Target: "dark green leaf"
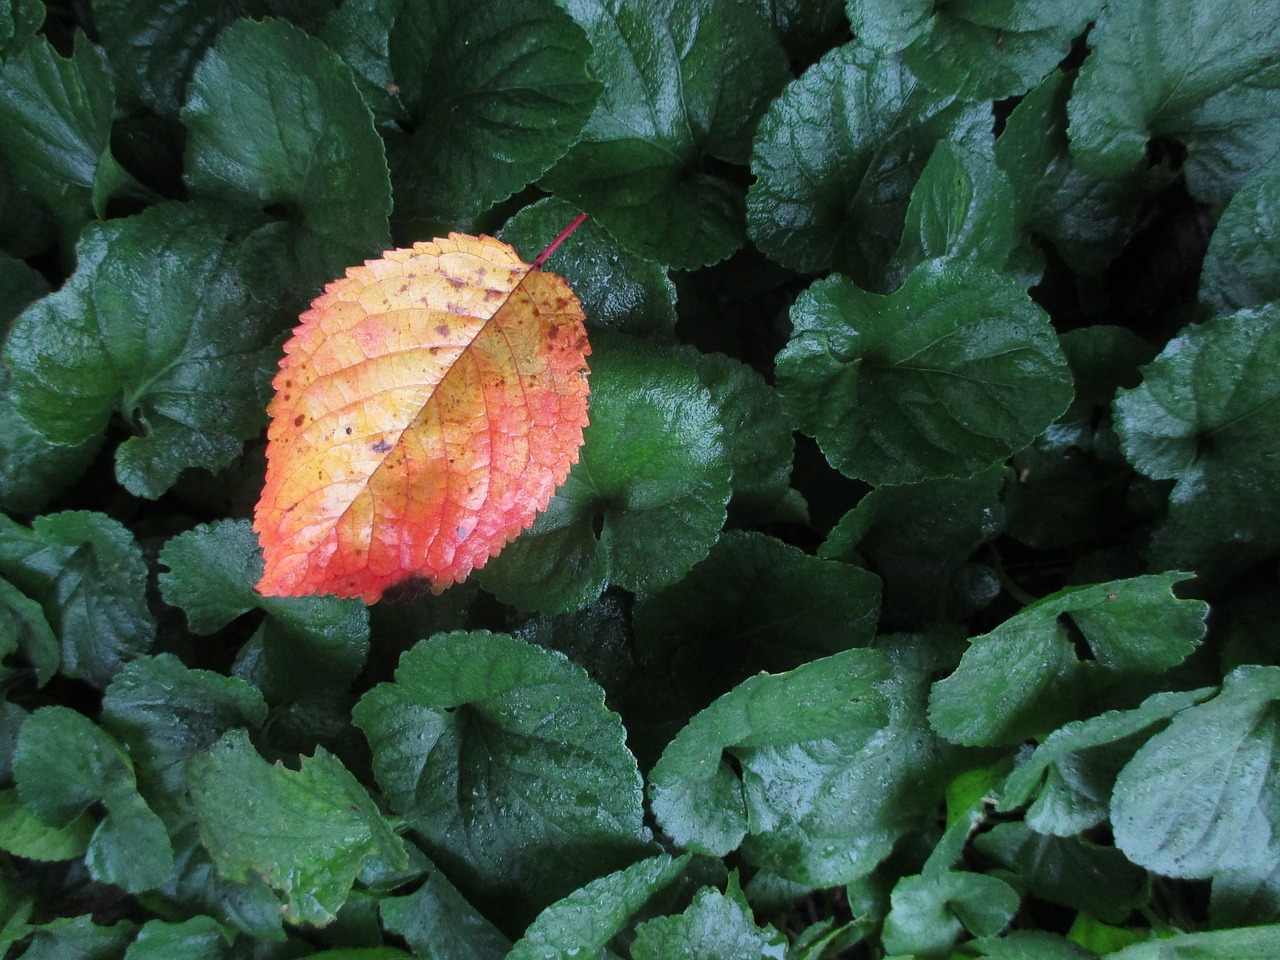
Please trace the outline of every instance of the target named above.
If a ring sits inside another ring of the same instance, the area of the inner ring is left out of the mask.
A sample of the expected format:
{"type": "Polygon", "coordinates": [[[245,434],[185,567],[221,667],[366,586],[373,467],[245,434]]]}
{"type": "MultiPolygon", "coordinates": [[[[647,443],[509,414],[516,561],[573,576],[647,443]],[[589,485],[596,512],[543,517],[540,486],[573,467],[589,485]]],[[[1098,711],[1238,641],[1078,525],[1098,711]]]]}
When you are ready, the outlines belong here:
{"type": "Polygon", "coordinates": [[[756,4],[712,0],[565,0],[565,5],[592,43],[591,69],[605,87],[577,145],[542,181],[552,192],[583,207],[630,251],[676,268],[692,268],[722,260],[741,246],[745,238],[743,193],[709,158],[733,164],[745,164],[756,120],[787,77],[783,54],[756,4]]]}
{"type": "Polygon", "coordinates": [[[926,260],[941,257],[962,259],[988,266],[996,270],[1003,268],[1014,245],[1014,196],[1008,178],[987,153],[943,142],[936,147],[911,193],[901,242],[895,260],[904,275],[913,267],[926,260]]]}
{"type": "MultiPolygon", "coordinates": [[[[995,161],[1008,176],[1013,192],[1018,231],[1024,242],[1039,239],[1049,240],[1073,269],[1088,274],[1098,274],[1120,251],[1137,216],[1144,195],[1135,176],[1105,179],[1083,172],[1071,156],[1067,133],[1067,105],[1071,90],[1068,75],[1056,70],[1022,99],[1010,115],[995,147],[995,161]]],[[[1029,246],[1020,254],[1023,260],[1041,260],[1041,255],[1029,246]]]]}
{"type": "Polygon", "coordinates": [[[1047,317],[1011,280],[986,268],[937,259],[915,268],[897,292],[884,297],[867,292],[841,276],[819,281],[802,294],[791,311],[793,337],[777,358],[778,387],[785,406],[800,429],[816,438],[830,462],[844,473],[878,485],[973,474],[1025,446],[1067,408],[1071,395],[1070,374],[1047,317]]]}
{"type": "Polygon", "coordinates": [[[357,600],[343,600],[331,597],[264,597],[253,589],[263,572],[260,547],[248,521],[227,520],[196,527],[168,541],[160,554],[160,561],[170,569],[159,576],[160,590],[166,602],[185,610],[191,630],[202,635],[212,634],[246,612],[257,609],[266,612],[266,619],[240,654],[236,673],[255,684],[272,703],[345,690],[364,666],[369,648],[369,609],[357,600]]]}
{"type": "Polygon", "coordinates": [[[112,72],[104,52],[77,32],[74,54],[63,59],[45,38],[36,39],[0,63],[0,147],[19,181],[42,203],[48,207],[62,227],[64,240],[69,246],[85,222],[104,213],[106,202],[118,187],[130,179],[112,156],[109,147],[114,99],[112,72]]]}
{"type": "Polygon", "coordinates": [[[744,900],[724,895],[715,889],[705,888],[695,896],[692,904],[680,915],[651,919],[638,926],[631,952],[634,960],[660,960],[680,956],[695,956],[703,960],[750,960],[783,957],[787,944],[786,938],[771,926],[758,927],[744,900]]]}
{"type": "Polygon", "coordinates": [[[1216,313],[1223,314],[1280,300],[1280,154],[1269,162],[1238,191],[1224,210],[1211,238],[1202,269],[1200,283],[1200,301],[1216,313]]]}
{"type": "Polygon", "coordinates": [[[848,0],[848,10],[854,33],[865,43],[886,54],[903,53],[904,62],[932,89],[970,100],[996,100],[1020,94],[1039,82],[1067,54],[1073,38],[1081,32],[1103,4],[1101,0],[1028,0],[1016,4],[992,3],[987,0],[957,0],[941,5],[918,1],[904,4],[898,0],[848,0]]]}
{"type": "Polygon", "coordinates": [[[610,940],[624,930],[633,917],[651,900],[680,877],[689,862],[689,857],[674,859],[664,854],[640,861],[624,869],[599,878],[546,908],[530,925],[509,955],[506,960],[573,960],[577,957],[597,957],[610,940]]]}
{"type": "Polygon", "coordinates": [[[541,176],[575,144],[598,99],[601,84],[586,70],[592,46],[574,20],[551,0],[432,0],[404,3],[390,38],[391,69],[408,115],[409,136],[391,151],[396,220],[432,230],[479,214],[541,176]]]}
{"type": "Polygon", "coordinates": [[[744,851],[749,860],[781,876],[820,886],[845,882],[868,872],[891,849],[893,835],[879,820],[874,806],[854,800],[863,779],[865,765],[875,760],[888,736],[889,702],[881,684],[890,676],[889,659],[872,650],[852,650],[802,665],[789,673],[751,677],[698,714],[667,748],[649,776],[651,805],[660,826],[679,846],[720,857],[740,846],[750,833],[752,842],[744,851]]]}
{"type": "Polygon", "coordinates": [[[40,27],[45,17],[45,9],[42,0],[7,0],[0,15],[0,56],[6,56],[23,47],[35,34],[40,27]]]}
{"type": "Polygon", "coordinates": [[[224,30],[196,69],[181,117],[188,130],[186,181],[193,193],[284,216],[255,234],[256,245],[268,265],[262,268],[286,298],[313,295],[323,283],[390,246],[388,219],[391,206],[390,183],[382,144],[349,67],[317,40],[283,21],[239,22],[224,30]]]}
{"type": "Polygon", "coordinates": [[[394,122],[406,119],[407,114],[400,96],[400,89],[393,79],[390,49],[390,36],[395,21],[403,6],[403,0],[345,0],[327,16],[320,38],[345,60],[352,70],[359,89],[379,125],[390,129],[394,122]]]}
{"type": "Polygon", "coordinates": [[[261,430],[270,374],[276,358],[274,319],[250,300],[233,247],[225,240],[227,227],[192,205],[168,204],[88,230],[78,250],[78,268],[63,289],[33,305],[15,321],[5,354],[13,370],[12,395],[17,410],[51,441],[78,445],[102,433],[115,414],[136,430],[116,451],[117,480],[136,495],[155,498],[171,486],[184,467],[222,468],[241,451],[243,440],[261,430]]]}
{"type": "Polygon", "coordinates": [[[592,358],[590,417],[578,463],[533,526],[481,571],[481,583],[501,598],[523,608],[556,612],[579,608],[595,600],[610,582],[635,592],[656,590],[675,582],[706,555],[724,523],[730,491],[730,472],[724,456],[719,413],[687,353],[599,337],[592,358]]]}
{"type": "Polygon", "coordinates": [[[912,629],[939,621],[958,604],[952,581],[958,570],[980,545],[996,537],[1003,517],[998,498],[1007,471],[1000,464],[964,480],[947,479],[876,488],[861,499],[838,523],[819,550],[819,556],[851,562],[863,557],[884,582],[885,600],[884,618],[896,629],[912,629]]]}
{"type": "Polygon", "coordinates": [[[652,716],[654,701],[672,700],[671,713],[678,724],[736,684],[761,671],[780,673],[813,659],[869,643],[875,633],[881,587],[876,577],[863,569],[812,557],[777,539],[756,532],[734,531],[724,534],[708,556],[678,583],[658,593],[640,596],[633,613],[637,653],[655,677],[633,696],[647,702],[652,716]],[[707,662],[723,665],[713,673],[702,668],[707,662]]]}
{"type": "Polygon", "coordinates": [[[85,854],[97,824],[86,812],[65,825],[51,826],[38,819],[23,806],[15,789],[0,790],[0,849],[17,856],[38,861],[57,861],[78,858],[85,854]]]}
{"type": "MultiPolygon", "coordinates": [[[[154,639],[155,625],[145,598],[147,572],[141,552],[131,533],[116,521],[100,513],[68,512],[38,517],[28,529],[0,515],[0,572],[14,587],[41,605],[44,616],[61,642],[62,672],[103,688],[125,663],[148,650],[154,639]]],[[[46,669],[53,663],[51,659],[41,665],[46,669]]]]}
{"type": "Polygon", "coordinates": [[[1157,693],[1149,697],[1136,709],[1109,711],[1089,719],[1068,723],[1051,733],[1006,779],[997,809],[1005,812],[1026,803],[1039,787],[1039,793],[1027,811],[1026,823],[1038,832],[1067,837],[1106,821],[1115,778],[1151,730],[1178,712],[1209,696],[1213,688],[1204,688],[1198,691],[1157,693]]]}
{"type": "Polygon", "coordinates": [[[973,942],[972,946],[980,951],[979,955],[990,960],[1096,960],[1097,954],[1060,935],[1037,930],[1014,930],[999,938],[984,938],[973,942]]]}
{"type": "Polygon", "coordinates": [[[289,922],[322,925],[331,921],[348,896],[362,860],[373,855],[394,864],[408,862],[401,842],[364,789],[333,755],[318,747],[314,757],[304,758],[297,772],[265,762],[255,751],[244,731],[232,731],[221,738],[208,753],[192,758],[188,765],[188,777],[203,840],[222,876],[240,881],[255,873],[285,895],[284,916],[289,922]]]}
{"type": "Polygon", "coordinates": [[[1107,955],[1107,960],[1236,960],[1274,956],[1280,954],[1280,925],[1254,926],[1243,929],[1210,931],[1202,933],[1183,933],[1164,938],[1148,940],[1107,955]]]}
{"type": "Polygon", "coordinates": [[[1018,875],[1028,894],[1087,912],[1107,922],[1122,924],[1131,911],[1146,900],[1147,873],[1132,864],[1114,847],[1098,845],[1077,837],[1049,837],[1033,832],[1024,822],[997,823],[992,829],[973,838],[975,849],[1018,875]]]}
{"type": "Polygon", "coordinates": [[[442,873],[432,868],[420,887],[408,896],[386,897],[380,901],[379,909],[383,925],[390,931],[401,935],[417,955],[439,960],[505,960],[511,949],[511,942],[466,901],[442,873]]]}
{"type": "Polygon", "coordinates": [[[1002,931],[1019,908],[1019,894],[1005,882],[993,876],[962,871],[948,871],[935,876],[904,876],[894,888],[891,899],[892,907],[884,922],[883,941],[886,950],[895,953],[930,956],[947,954],[965,929],[979,936],[992,936],[1002,931]]]}
{"type": "Polygon", "coordinates": [[[748,196],[748,223],[751,236],[761,251],[790,267],[803,271],[840,270],[870,289],[884,289],[884,270],[899,243],[911,190],[939,139],[986,150],[991,120],[985,111],[930,92],[894,58],[882,58],[852,43],[832,51],[786,88],[761,119],[750,166],[757,179],[748,196]]]}
{"type": "Polygon", "coordinates": [[[173,851],[163,824],[140,797],[129,758],[117,743],[83,715],[63,706],[49,706],[33,712],[21,729],[14,759],[14,775],[23,804],[37,819],[54,827],[69,826],[93,804],[101,801],[107,812],[90,838],[84,861],[92,877],[135,893],[158,887],[167,879],[174,865],[173,851]]]}
{"type": "Polygon", "coordinates": [[[1272,452],[1280,427],[1280,303],[1191,326],[1172,341],[1143,373],[1142,385],[1120,393],[1115,402],[1116,426],[1127,458],[1138,471],[1152,478],[1177,480],[1169,496],[1169,518],[1153,543],[1152,552],[1162,566],[1189,565],[1218,574],[1248,565],[1280,547],[1280,503],[1272,494],[1280,482],[1280,461],[1272,452]]]}
{"type": "Polygon", "coordinates": [[[171,960],[179,957],[183,960],[222,960],[229,956],[232,938],[212,917],[200,915],[181,922],[167,922],[160,920],[152,920],[143,925],[134,941],[125,952],[124,960],[171,960]]]}
{"type": "Polygon", "coordinates": [[[1083,66],[1069,106],[1072,152],[1084,169],[1098,176],[1119,177],[1141,166],[1152,144],[1161,152],[1171,141],[1187,151],[1181,166],[1193,198],[1212,203],[1225,203],[1236,189],[1280,148],[1280,114],[1274,109],[1280,75],[1280,24],[1270,0],[1136,0],[1106,5],[1089,35],[1091,54],[1083,66]]]}
{"type": "Polygon", "coordinates": [[[1112,821],[1117,845],[1133,862],[1169,877],[1206,877],[1219,870],[1273,867],[1280,859],[1280,775],[1274,760],[1280,729],[1280,667],[1245,666],[1226,676],[1220,696],[1176,714],[1167,728],[1151,738],[1118,775],[1112,800],[1112,821]]]}
{"type": "Polygon", "coordinates": [[[37,684],[42,686],[50,680],[61,664],[61,648],[58,638],[49,624],[41,604],[7,580],[0,578],[0,608],[5,612],[0,615],[0,638],[3,642],[3,657],[19,651],[35,669],[37,684]]]}
{"type": "MultiPolygon", "coordinates": [[[[669,337],[675,325],[675,289],[664,266],[626,251],[590,218],[546,260],[545,268],[564,277],[579,298],[588,324],[655,339],[669,337]]],[[[503,227],[499,237],[514,246],[524,259],[531,261],[579,214],[572,204],[548,197],[514,215],[503,227]]]]}
{"type": "Polygon", "coordinates": [[[118,960],[136,933],[137,925],[131,921],[124,920],[111,925],[98,925],[90,914],[71,918],[60,917],[35,929],[31,945],[22,956],[26,960],[118,960]]]}
{"type": "Polygon", "coordinates": [[[425,851],[464,887],[508,903],[544,905],[605,870],[614,869],[644,851],[649,831],[642,825],[641,782],[618,718],[604,707],[603,693],[580,669],[562,656],[504,635],[480,631],[440,634],[403,655],[394,684],[379,684],[358,703],[353,716],[373,747],[375,773],[390,803],[427,840],[425,851]]]}
{"type": "Polygon", "coordinates": [[[1213,878],[1210,911],[1213,926],[1217,928],[1252,925],[1260,922],[1271,923],[1280,922],[1280,860],[1270,864],[1248,869],[1226,870],[1216,873],[1213,878]]]}
{"type": "Polygon", "coordinates": [[[980,745],[1015,743],[1028,736],[1046,732],[1071,715],[1085,689],[1110,686],[1126,676],[1157,674],[1178,664],[1191,653],[1203,635],[1207,605],[1200,601],[1179,599],[1173,595],[1172,585],[1188,578],[1188,574],[1173,572],[1079,587],[1068,587],[1027,607],[990,632],[974,639],[953,675],[933,685],[929,713],[934,729],[953,743],[980,745]],[[1081,661],[1076,644],[1089,651],[1081,661]]]}
{"type": "Polygon", "coordinates": [[[258,691],[239,679],[204,670],[192,670],[170,653],[141,658],[125,666],[114,678],[103,699],[101,719],[102,727],[127,747],[145,787],[156,785],[172,797],[181,797],[187,786],[185,763],[191,756],[208,750],[226,730],[244,726],[261,727],[267,720],[267,707],[258,691]]]}

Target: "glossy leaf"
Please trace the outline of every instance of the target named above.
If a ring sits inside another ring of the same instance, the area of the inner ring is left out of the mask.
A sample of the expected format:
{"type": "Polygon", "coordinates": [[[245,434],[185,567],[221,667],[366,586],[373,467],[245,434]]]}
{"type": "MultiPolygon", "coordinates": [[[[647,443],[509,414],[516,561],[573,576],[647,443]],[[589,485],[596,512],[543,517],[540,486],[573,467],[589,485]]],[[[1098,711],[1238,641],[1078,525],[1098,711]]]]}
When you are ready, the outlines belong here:
{"type": "Polygon", "coordinates": [[[1177,480],[1169,496],[1169,517],[1152,546],[1162,565],[1192,565],[1218,576],[1262,558],[1280,546],[1280,507],[1270,493],[1280,481],[1280,461],[1272,453],[1271,442],[1280,426],[1280,304],[1271,304],[1257,310],[1241,312],[1189,328],[1172,340],[1144,372],[1142,385],[1119,394],[1114,404],[1116,423],[1126,458],[1142,473],[1154,479],[1177,480]]]}
{"type": "Polygon", "coordinates": [[[1240,929],[1178,934],[1168,938],[1151,939],[1108,954],[1108,960],[1236,960],[1243,957],[1266,957],[1280,951],[1280,924],[1264,926],[1250,926],[1240,929]]]}
{"type": "Polygon", "coordinates": [[[910,193],[937,141],[945,140],[977,148],[989,148],[989,119],[985,111],[930,92],[899,62],[850,43],[827,54],[784,90],[763,116],[754,143],[751,167],[757,179],[748,195],[749,234],[761,251],[787,266],[803,271],[840,270],[868,289],[884,289],[883,272],[899,243],[910,193]]]}
{"type": "Polygon", "coordinates": [[[893,889],[891,910],[885,919],[883,941],[886,949],[895,953],[915,955],[945,955],[966,928],[978,936],[992,936],[1003,930],[1018,909],[1020,898],[1016,890],[995,876],[964,871],[947,871],[935,876],[912,875],[902,878],[893,889]]]}
{"type": "Polygon", "coordinates": [[[258,589],[268,597],[328,593],[375,602],[386,588],[413,576],[427,579],[435,592],[464,578],[531,523],[576,461],[586,419],[586,337],[577,300],[561,278],[530,267],[502,242],[454,234],[350,269],[314,302],[286,347],[269,413],[267,476],[254,525],[264,549],[265,567],[258,589]]]}
{"type": "Polygon", "coordinates": [[[418,955],[429,956],[436,960],[503,960],[509,956],[511,942],[466,900],[440,871],[432,868],[420,887],[412,895],[385,897],[379,901],[379,914],[387,930],[400,935],[418,955]]]}
{"type": "Polygon", "coordinates": [[[1112,800],[1112,821],[1117,845],[1133,862],[1167,876],[1205,877],[1219,870],[1272,866],[1280,859],[1280,774],[1274,761],[1274,745],[1280,734],[1280,667],[1247,665],[1227,675],[1219,696],[1174,715],[1168,727],[1154,735],[1118,776],[1112,800]]]}
{"type": "Polygon", "coordinates": [[[188,765],[188,778],[203,841],[223,877],[240,881],[255,873],[286,896],[283,914],[289,922],[322,925],[331,921],[349,893],[362,860],[373,855],[392,863],[406,863],[404,847],[365,790],[335,757],[320,748],[295,771],[267,763],[258,755],[242,729],[225,734],[207,753],[192,758],[188,765]]]}
{"type": "Polygon", "coordinates": [[[610,582],[635,592],[656,590],[677,580],[708,553],[724,524],[730,492],[730,472],[725,459],[720,415],[688,354],[613,338],[594,356],[590,424],[585,430],[581,459],[533,527],[486,570],[481,582],[499,597],[522,608],[554,612],[579,608],[595,600],[610,582]]]}
{"type": "Polygon", "coordinates": [[[390,804],[426,839],[425,851],[455,878],[461,887],[510,904],[543,906],[601,872],[622,865],[644,850],[649,833],[642,823],[640,777],[617,717],[605,708],[602,691],[564,657],[500,634],[477,631],[442,634],[420,643],[402,657],[394,683],[380,684],[364,696],[353,715],[373,748],[375,774],[390,804]]]}
{"type": "Polygon", "coordinates": [[[974,639],[954,673],[934,685],[930,700],[930,718],[935,730],[952,742],[969,745],[1006,744],[1052,729],[1079,706],[1076,700],[1088,686],[1110,684],[1127,675],[1156,674],[1181,662],[1191,653],[1205,632],[1206,603],[1179,599],[1172,592],[1173,585],[1188,576],[1175,572],[1079,587],[1070,587],[1030,605],[992,631],[974,639]],[[1081,661],[1074,646],[1077,636],[1088,645],[1090,656],[1081,661]]]}
{"type": "Polygon", "coordinates": [[[777,358],[778,388],[785,407],[801,430],[816,438],[832,465],[848,475],[876,484],[913,482],[931,478],[970,476],[1026,445],[1065,409],[1072,395],[1069,371],[1047,317],[1014,283],[1000,274],[961,262],[935,259],[915,268],[897,292],[884,296],[868,293],[841,276],[818,281],[802,294],[791,311],[793,337],[777,358]]]}
{"type": "Polygon", "coordinates": [[[477,215],[539,178],[576,143],[596,104],[601,84],[586,69],[591,46],[582,30],[554,0],[433,0],[402,3],[389,40],[391,74],[407,116],[408,138],[389,140],[397,221],[417,224],[419,235],[477,215]]]}
{"type": "Polygon", "coordinates": [[[758,927],[740,891],[737,897],[727,896],[714,889],[703,888],[683,914],[651,919],[638,926],[632,949],[633,960],[663,960],[671,956],[690,955],[707,960],[737,960],[741,958],[765,958],[782,956],[787,939],[772,926],[758,927]]]}
{"type": "Polygon", "coordinates": [[[84,813],[65,825],[55,826],[48,825],[32,814],[23,806],[15,788],[0,791],[0,849],[17,856],[38,861],[60,861],[78,858],[86,852],[97,824],[89,814],[84,813]]]}
{"type": "Polygon", "coordinates": [[[590,65],[605,87],[579,142],[542,181],[552,192],[583,207],[628,250],[671,267],[689,269],[722,260],[744,243],[743,193],[707,159],[745,164],[755,121],[785,80],[785,59],[756,4],[705,0],[566,0],[564,5],[586,33],[593,49],[590,65]]]}
{"type": "Polygon", "coordinates": [[[160,497],[187,467],[221,468],[240,452],[244,440],[260,431],[270,363],[274,355],[275,318],[250,296],[238,251],[227,238],[232,225],[193,204],[162,204],[134,217],[114,220],[87,231],[79,247],[77,269],[63,288],[33,305],[15,320],[5,351],[12,370],[11,391],[16,410],[51,442],[80,445],[103,434],[113,416],[122,417],[134,432],[116,450],[116,479],[137,496],[160,497]]]}
{"type": "Polygon", "coordinates": [[[1205,202],[1222,203],[1280,147],[1280,118],[1273,106],[1280,85],[1280,23],[1269,0],[1138,0],[1105,6],[1089,36],[1091,52],[1081,70],[1069,107],[1072,152],[1084,169],[1098,176],[1121,176],[1145,161],[1149,144],[1172,140],[1186,150],[1182,165],[1191,195],[1205,202]]]}
{"type": "Polygon", "coordinates": [[[253,211],[269,211],[277,218],[259,229],[252,239],[261,264],[260,293],[292,305],[349,265],[387,248],[391,190],[383,147],[348,66],[318,40],[282,20],[239,21],[223,31],[201,61],[191,81],[181,119],[187,129],[185,181],[192,193],[253,211]]]}
{"type": "Polygon", "coordinates": [[[1220,315],[1280,300],[1280,155],[1269,162],[1236,193],[1224,211],[1212,235],[1201,273],[1200,301],[1220,315]]]}

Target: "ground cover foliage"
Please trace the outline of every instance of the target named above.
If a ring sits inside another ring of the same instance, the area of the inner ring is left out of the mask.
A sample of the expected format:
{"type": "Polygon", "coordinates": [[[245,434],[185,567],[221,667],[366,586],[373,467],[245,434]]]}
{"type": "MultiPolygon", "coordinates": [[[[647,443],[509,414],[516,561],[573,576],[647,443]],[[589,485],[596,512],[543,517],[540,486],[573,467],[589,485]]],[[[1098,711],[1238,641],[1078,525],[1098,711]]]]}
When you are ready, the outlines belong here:
{"type": "Polygon", "coordinates": [[[0,945],[24,958],[633,958],[1254,958],[1280,955],[1280,591],[1280,155],[1280,20],[1274,0],[909,0],[344,0],[5,2],[0,4],[0,612],[0,945]],[[544,515],[478,576],[440,596],[405,588],[379,603],[255,594],[262,559],[248,520],[263,480],[264,408],[285,334],[325,282],[381,250],[452,230],[500,235],[531,259],[581,210],[591,218],[547,263],[580,293],[593,339],[590,420],[580,461],[544,515]]]}

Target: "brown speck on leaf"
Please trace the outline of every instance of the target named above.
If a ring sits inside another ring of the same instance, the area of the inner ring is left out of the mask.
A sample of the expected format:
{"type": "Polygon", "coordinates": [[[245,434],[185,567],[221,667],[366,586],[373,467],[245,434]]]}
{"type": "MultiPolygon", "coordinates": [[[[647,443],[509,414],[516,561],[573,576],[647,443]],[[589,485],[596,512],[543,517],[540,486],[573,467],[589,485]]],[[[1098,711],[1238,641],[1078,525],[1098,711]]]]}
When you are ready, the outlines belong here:
{"type": "Polygon", "coordinates": [[[305,421],[305,415],[300,414],[294,418],[293,423],[295,427],[301,427],[305,421]]]}
{"type": "Polygon", "coordinates": [[[392,449],[392,445],[386,439],[380,439],[370,446],[370,450],[375,453],[380,454],[385,453],[392,449]]]}

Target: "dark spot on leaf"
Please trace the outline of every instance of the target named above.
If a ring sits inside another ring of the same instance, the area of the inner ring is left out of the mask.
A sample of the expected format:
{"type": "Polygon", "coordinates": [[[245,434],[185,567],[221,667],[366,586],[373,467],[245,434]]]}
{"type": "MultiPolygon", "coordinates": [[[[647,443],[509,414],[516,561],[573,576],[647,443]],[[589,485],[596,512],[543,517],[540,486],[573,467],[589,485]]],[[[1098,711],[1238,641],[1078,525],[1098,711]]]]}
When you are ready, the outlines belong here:
{"type": "Polygon", "coordinates": [[[436,329],[436,333],[443,338],[448,336],[450,332],[450,328],[445,324],[439,324],[436,329]]]}
{"type": "Polygon", "coordinates": [[[301,427],[305,421],[305,415],[300,414],[295,417],[293,423],[295,427],[301,427]]]}
{"type": "Polygon", "coordinates": [[[353,431],[351,427],[350,428],[349,426],[345,428],[345,434],[347,435],[351,435],[353,431]]]}
{"type": "Polygon", "coordinates": [[[370,446],[370,450],[375,453],[380,454],[384,453],[392,449],[392,445],[384,439],[380,439],[370,446]]]}

